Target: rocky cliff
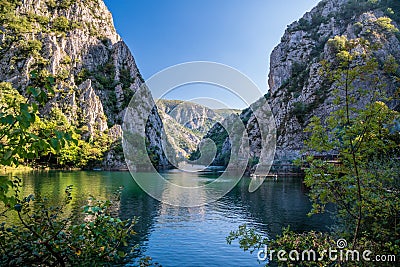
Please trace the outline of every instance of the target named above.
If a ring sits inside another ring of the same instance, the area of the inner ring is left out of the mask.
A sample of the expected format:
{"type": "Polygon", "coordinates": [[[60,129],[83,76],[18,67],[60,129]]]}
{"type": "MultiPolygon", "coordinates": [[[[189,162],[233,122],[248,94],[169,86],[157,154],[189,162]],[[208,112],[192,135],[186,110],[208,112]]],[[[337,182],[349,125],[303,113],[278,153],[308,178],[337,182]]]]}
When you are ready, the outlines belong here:
{"type": "MultiPolygon", "coordinates": [[[[31,73],[35,71],[35,77],[43,78],[51,76],[56,79],[56,93],[41,114],[45,114],[54,108],[60,109],[68,119],[70,123],[87,131],[81,137],[88,140],[99,135],[107,135],[114,141],[118,142],[122,135],[121,126],[125,110],[132,96],[143,82],[142,78],[131,53],[114,28],[112,16],[102,0],[3,0],[0,5],[3,13],[1,17],[0,46],[0,80],[9,82],[23,94],[28,85],[33,83],[31,73]]],[[[150,147],[161,147],[161,142],[156,134],[162,127],[162,123],[155,108],[148,122],[147,133],[150,147]]],[[[110,150],[106,155],[103,164],[105,168],[120,168],[124,166],[122,153],[110,150]]],[[[168,164],[166,159],[161,153],[157,155],[159,166],[168,164]]]]}
{"type": "Polygon", "coordinates": [[[168,136],[168,141],[175,155],[178,160],[187,159],[193,151],[195,151],[201,140],[203,135],[206,134],[217,121],[222,121],[224,117],[226,117],[233,113],[237,113],[239,111],[227,109],[214,110],[202,105],[187,101],[161,99],[157,101],[157,107],[163,122],[165,132],[168,136]]]}
{"type": "MultiPolygon", "coordinates": [[[[266,103],[267,97],[262,97],[248,108],[244,110],[239,114],[232,114],[224,118],[221,123],[215,124],[202,139],[210,139],[216,144],[216,155],[211,165],[223,166],[227,166],[230,160],[232,151],[232,142],[239,145],[239,151],[246,147],[245,142],[248,142],[249,149],[249,163],[246,173],[252,172],[255,170],[254,166],[260,162],[267,163],[273,156],[275,149],[270,144],[276,142],[275,124],[270,109],[266,103]],[[231,125],[235,124],[236,115],[244,125],[247,137],[240,130],[232,136],[229,135],[227,130],[231,125]],[[269,146],[263,149],[263,145],[269,146]],[[264,127],[261,132],[260,127],[264,127]]],[[[200,157],[200,152],[198,148],[191,156],[191,159],[196,159],[200,157]]]]}
{"type": "MultiPolygon", "coordinates": [[[[279,44],[273,51],[270,58],[270,70],[268,82],[270,90],[268,94],[270,105],[274,114],[277,126],[277,159],[292,159],[298,157],[303,146],[303,142],[307,137],[303,131],[312,116],[326,117],[333,108],[333,102],[332,91],[336,85],[329,81],[322,75],[322,61],[332,62],[336,52],[328,44],[328,40],[337,36],[344,36],[349,39],[362,38],[378,48],[374,55],[379,63],[380,72],[385,61],[392,55],[400,63],[400,42],[397,28],[400,21],[400,1],[363,1],[341,0],[324,0],[299,20],[288,26],[279,44]]],[[[389,95],[393,95],[396,89],[395,78],[382,73],[377,75],[387,82],[385,88],[389,95]]],[[[390,104],[392,108],[399,108],[398,103],[394,102],[390,104]]],[[[363,99],[359,99],[359,106],[363,105],[363,99]]],[[[366,83],[365,88],[369,88],[366,83]]]]}
{"type": "MultiPolygon", "coordinates": [[[[301,155],[304,141],[307,137],[304,131],[312,116],[326,117],[334,108],[334,99],[332,92],[337,85],[328,80],[322,73],[323,69],[322,62],[330,63],[335,59],[336,53],[330,46],[328,41],[336,36],[343,36],[349,39],[362,38],[368,41],[377,50],[373,53],[378,63],[378,75],[388,95],[394,95],[399,86],[400,69],[393,75],[387,75],[383,73],[383,67],[386,61],[391,58],[400,63],[400,35],[398,31],[398,26],[400,22],[400,2],[392,0],[387,1],[347,0],[323,0],[314,8],[300,19],[288,26],[279,44],[275,48],[270,57],[270,72],[268,77],[269,91],[265,96],[271,108],[275,118],[277,133],[277,147],[275,160],[289,162],[301,155]]],[[[243,111],[240,117],[246,126],[249,137],[251,161],[249,167],[257,163],[265,148],[261,148],[260,130],[250,108],[243,111]]],[[[219,133],[223,130],[220,125],[215,125],[206,136],[216,141],[219,149],[216,158],[220,164],[230,159],[225,156],[230,154],[229,138],[219,133]]],[[[390,101],[389,106],[394,109],[400,110],[399,101],[390,101]]],[[[360,107],[364,105],[363,97],[359,96],[357,104],[360,107]]],[[[368,90],[370,84],[366,83],[362,85],[368,90]]]]}
{"type": "Polygon", "coordinates": [[[188,158],[192,151],[194,151],[201,140],[201,136],[198,132],[194,132],[194,131],[182,125],[174,118],[163,109],[163,104],[158,104],[159,113],[163,122],[164,127],[164,131],[166,135],[167,140],[166,140],[169,145],[170,151],[169,155],[171,156],[170,161],[174,163],[178,162],[188,158]]]}
{"type": "MultiPolygon", "coordinates": [[[[186,101],[174,100],[168,100],[162,99],[157,102],[157,107],[162,110],[170,116],[176,121],[183,126],[196,132],[201,133],[205,133],[213,126],[216,121],[223,119],[223,116],[218,114],[213,110],[202,105],[191,102],[186,101]]],[[[229,109],[225,112],[229,113],[229,109]]]]}

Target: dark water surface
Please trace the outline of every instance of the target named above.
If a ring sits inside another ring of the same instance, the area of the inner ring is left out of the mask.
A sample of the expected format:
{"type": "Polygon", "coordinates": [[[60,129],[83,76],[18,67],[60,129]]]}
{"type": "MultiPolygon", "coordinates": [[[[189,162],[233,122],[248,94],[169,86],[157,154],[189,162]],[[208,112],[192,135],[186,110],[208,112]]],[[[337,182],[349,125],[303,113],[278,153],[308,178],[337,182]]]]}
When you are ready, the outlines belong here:
{"type": "MultiPolygon", "coordinates": [[[[138,234],[130,240],[132,244],[139,243],[140,247],[138,254],[152,257],[154,261],[159,263],[166,267],[171,266],[261,266],[257,261],[257,255],[242,251],[237,244],[227,245],[226,238],[231,230],[236,230],[238,226],[245,223],[256,228],[266,236],[273,237],[281,232],[281,227],[290,225],[292,230],[300,231],[309,230],[327,230],[331,223],[327,215],[308,218],[306,214],[310,211],[311,206],[300,178],[280,178],[276,181],[267,179],[255,193],[248,193],[248,186],[250,178],[243,178],[234,189],[221,199],[213,203],[194,208],[184,208],[172,207],[154,199],[141,190],[128,172],[86,172],[82,171],[72,172],[49,171],[26,173],[20,175],[23,180],[22,196],[32,193],[41,193],[56,202],[63,200],[65,186],[74,185],[72,209],[85,205],[88,195],[92,195],[100,199],[110,198],[120,186],[124,187],[121,198],[119,216],[124,219],[138,216],[139,220],[135,230],[138,234]]],[[[188,175],[192,179],[198,179],[200,185],[212,181],[216,177],[196,174],[184,174],[176,172],[168,172],[163,175],[172,181],[176,179],[181,179],[188,175]]],[[[132,258],[130,266],[136,263],[132,258]]],[[[166,194],[174,193],[165,189],[166,194]]]]}

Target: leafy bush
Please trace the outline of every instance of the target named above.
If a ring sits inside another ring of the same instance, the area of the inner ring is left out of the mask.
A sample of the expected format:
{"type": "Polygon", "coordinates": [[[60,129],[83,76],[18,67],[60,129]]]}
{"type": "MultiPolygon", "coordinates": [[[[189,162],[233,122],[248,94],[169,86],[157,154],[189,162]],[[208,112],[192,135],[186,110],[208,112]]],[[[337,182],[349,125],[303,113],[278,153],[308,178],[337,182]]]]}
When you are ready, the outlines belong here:
{"type": "Polygon", "coordinates": [[[46,0],[46,3],[49,8],[53,9],[57,7],[57,4],[55,0],[46,0]]]}
{"type": "Polygon", "coordinates": [[[71,136],[69,133],[57,132],[48,132],[44,129],[38,129],[34,127],[41,121],[38,115],[38,103],[42,104],[48,102],[48,96],[54,93],[53,87],[54,81],[54,77],[47,77],[42,79],[38,73],[31,73],[33,83],[43,85],[43,90],[38,87],[28,87],[27,92],[30,97],[35,99],[36,103],[30,104],[26,98],[20,95],[18,91],[12,87],[10,83],[0,83],[0,165],[8,166],[13,164],[18,165],[22,160],[35,158],[41,153],[52,149],[56,149],[67,142],[71,141],[71,136]]]}
{"type": "Polygon", "coordinates": [[[58,16],[60,17],[56,17],[53,21],[53,28],[54,30],[59,32],[64,33],[68,32],[71,28],[70,22],[67,18],[63,16],[58,16]]]}
{"type": "MultiPolygon", "coordinates": [[[[338,215],[341,225],[342,236],[352,240],[353,246],[363,246],[366,239],[379,251],[399,253],[400,249],[397,243],[396,224],[390,222],[397,221],[398,215],[395,211],[400,203],[394,197],[393,192],[398,190],[398,162],[396,168],[396,158],[400,154],[398,132],[391,133],[391,128],[400,116],[398,112],[390,109],[386,103],[392,100],[392,96],[387,95],[386,83],[377,77],[378,64],[373,55],[373,49],[361,39],[349,40],[341,38],[340,50],[346,51],[350,55],[343,60],[338,50],[336,59],[338,63],[337,68],[331,71],[335,84],[340,85],[332,92],[335,97],[334,104],[338,107],[326,118],[314,117],[306,131],[310,133],[310,137],[305,143],[310,150],[326,153],[336,150],[340,157],[340,165],[330,163],[312,158],[308,159],[310,167],[306,173],[305,184],[311,188],[310,196],[313,201],[313,213],[323,212],[326,203],[335,203],[338,207],[338,215]],[[360,77],[369,77],[363,81],[368,82],[368,91],[358,84],[360,77]],[[357,105],[357,97],[363,97],[368,102],[363,106],[357,105]],[[355,48],[363,47],[364,54],[356,53],[355,48]],[[365,64],[360,64],[361,59],[365,64]]],[[[398,69],[398,64],[389,57],[383,70],[390,73],[398,69]]]]}
{"type": "Polygon", "coordinates": [[[34,266],[39,266],[43,265],[50,266],[58,265],[63,266],[67,265],[72,266],[107,265],[121,261],[125,254],[120,248],[127,245],[127,238],[134,233],[132,229],[136,219],[123,221],[112,216],[111,212],[115,209],[112,201],[106,201],[98,200],[92,197],[88,201],[88,205],[84,207],[80,216],[73,214],[67,217],[64,210],[70,203],[72,186],[66,187],[64,202],[59,206],[52,206],[47,198],[30,195],[22,199],[18,196],[20,180],[16,179],[11,186],[16,191],[13,200],[14,204],[8,203],[8,209],[1,214],[16,213],[18,217],[20,225],[9,225],[4,222],[0,224],[0,246],[3,253],[0,257],[1,263],[5,265],[34,266]]]}
{"type": "Polygon", "coordinates": [[[392,24],[392,20],[390,18],[386,17],[381,17],[377,19],[376,22],[382,29],[382,30],[390,32],[398,32],[399,30],[392,24]]]}
{"type": "Polygon", "coordinates": [[[85,81],[89,78],[91,74],[89,70],[85,68],[84,68],[77,74],[76,79],[76,84],[79,85],[85,81]]]}
{"type": "Polygon", "coordinates": [[[237,231],[231,231],[229,235],[226,239],[228,244],[232,244],[233,240],[238,240],[239,246],[245,251],[252,253],[262,250],[264,255],[266,258],[265,266],[268,266],[269,261],[277,262],[279,266],[317,266],[342,266],[339,262],[331,259],[327,255],[328,250],[337,247],[336,243],[328,233],[321,233],[313,231],[302,233],[296,233],[290,230],[290,228],[284,228],[282,234],[275,237],[275,239],[270,239],[257,232],[254,228],[248,228],[246,224],[239,226],[237,231]],[[305,256],[308,261],[297,260],[295,256],[291,258],[286,255],[287,261],[278,261],[277,255],[280,250],[288,253],[291,251],[297,251],[301,255],[304,250],[315,252],[315,261],[312,253],[305,256]],[[322,254],[326,257],[321,258],[322,254]],[[318,263],[316,259],[322,259],[318,261],[318,263]]]}
{"type": "Polygon", "coordinates": [[[32,54],[38,54],[42,49],[42,42],[38,40],[28,40],[28,41],[23,43],[22,49],[25,53],[29,55],[32,54]]]}
{"type": "Polygon", "coordinates": [[[70,56],[68,55],[66,55],[61,61],[60,63],[62,64],[66,64],[67,65],[71,64],[72,61],[70,56]]]}

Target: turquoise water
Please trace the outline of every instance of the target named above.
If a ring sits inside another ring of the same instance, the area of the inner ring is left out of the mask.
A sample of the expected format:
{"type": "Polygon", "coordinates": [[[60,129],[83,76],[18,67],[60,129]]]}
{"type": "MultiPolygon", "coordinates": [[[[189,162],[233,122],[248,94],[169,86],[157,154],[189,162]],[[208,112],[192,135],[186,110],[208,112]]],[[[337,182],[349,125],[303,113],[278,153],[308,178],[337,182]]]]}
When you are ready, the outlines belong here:
{"type": "MultiPolygon", "coordinates": [[[[306,214],[310,211],[311,205],[306,195],[306,191],[299,178],[281,178],[276,181],[267,179],[255,193],[248,193],[248,186],[250,178],[243,178],[234,189],[218,201],[197,208],[180,208],[167,205],[160,202],[147,195],[134,181],[129,172],[67,172],[51,171],[20,174],[24,184],[22,194],[39,193],[46,195],[55,202],[61,201],[65,187],[69,185],[74,185],[72,209],[84,205],[89,194],[99,198],[109,198],[120,186],[124,187],[121,197],[119,215],[123,220],[137,215],[139,219],[135,229],[138,234],[131,239],[130,244],[140,244],[140,248],[137,252],[137,257],[145,255],[166,267],[171,266],[261,266],[257,261],[257,255],[242,251],[236,243],[232,245],[226,244],[226,238],[231,230],[236,230],[238,226],[245,223],[256,228],[266,236],[274,236],[280,233],[282,226],[291,225],[291,229],[298,231],[311,230],[327,230],[331,223],[327,215],[308,218],[306,214]]],[[[184,174],[177,172],[167,172],[163,174],[168,180],[181,179],[188,175],[192,179],[198,179],[199,184],[207,183],[216,178],[212,175],[184,174]]],[[[133,266],[136,261],[133,257],[127,266],[133,266]]],[[[174,194],[166,189],[164,194],[174,194]]]]}

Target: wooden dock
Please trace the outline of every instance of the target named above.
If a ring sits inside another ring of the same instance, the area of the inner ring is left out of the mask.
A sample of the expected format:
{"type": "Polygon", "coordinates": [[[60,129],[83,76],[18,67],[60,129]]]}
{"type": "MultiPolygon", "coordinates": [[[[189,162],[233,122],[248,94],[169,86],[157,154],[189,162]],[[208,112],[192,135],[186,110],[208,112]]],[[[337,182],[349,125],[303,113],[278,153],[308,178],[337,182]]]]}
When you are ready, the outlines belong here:
{"type": "Polygon", "coordinates": [[[279,179],[278,178],[278,176],[279,175],[270,173],[268,174],[251,174],[250,177],[253,178],[273,178],[275,180],[279,179]]]}

